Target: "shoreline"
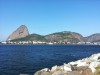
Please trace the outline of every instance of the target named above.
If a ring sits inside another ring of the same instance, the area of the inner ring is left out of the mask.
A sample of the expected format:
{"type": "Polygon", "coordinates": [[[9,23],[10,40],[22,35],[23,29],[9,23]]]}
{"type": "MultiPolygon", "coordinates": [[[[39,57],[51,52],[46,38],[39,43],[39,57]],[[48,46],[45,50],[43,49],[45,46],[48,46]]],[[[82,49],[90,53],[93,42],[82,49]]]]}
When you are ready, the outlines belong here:
{"type": "MultiPolygon", "coordinates": [[[[60,66],[54,65],[56,66],[51,67],[51,69],[47,68],[45,68],[34,73],[34,75],[95,75],[93,74],[97,75],[94,73],[98,70],[95,69],[99,66],[100,66],[100,53],[96,53],[98,54],[94,54],[89,57],[84,58],[79,60],[70,62],[66,64],[65,62],[64,64],[60,66]]],[[[100,74],[100,71],[99,72],[100,74]]]]}
{"type": "Polygon", "coordinates": [[[94,46],[92,45],[96,46],[100,46],[99,44],[0,44],[1,45],[83,45],[86,46],[84,45],[88,46],[86,45],[94,46]]]}

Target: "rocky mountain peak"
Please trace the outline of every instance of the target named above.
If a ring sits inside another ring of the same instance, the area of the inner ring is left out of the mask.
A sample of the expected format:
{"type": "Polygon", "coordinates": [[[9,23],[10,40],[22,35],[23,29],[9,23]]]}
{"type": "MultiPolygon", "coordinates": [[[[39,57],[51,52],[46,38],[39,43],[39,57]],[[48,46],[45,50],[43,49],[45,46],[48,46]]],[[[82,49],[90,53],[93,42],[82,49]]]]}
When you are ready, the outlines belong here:
{"type": "Polygon", "coordinates": [[[29,35],[29,33],[28,29],[25,25],[21,25],[18,29],[17,27],[17,31],[16,29],[7,39],[7,41],[16,39],[25,37],[29,35]]]}

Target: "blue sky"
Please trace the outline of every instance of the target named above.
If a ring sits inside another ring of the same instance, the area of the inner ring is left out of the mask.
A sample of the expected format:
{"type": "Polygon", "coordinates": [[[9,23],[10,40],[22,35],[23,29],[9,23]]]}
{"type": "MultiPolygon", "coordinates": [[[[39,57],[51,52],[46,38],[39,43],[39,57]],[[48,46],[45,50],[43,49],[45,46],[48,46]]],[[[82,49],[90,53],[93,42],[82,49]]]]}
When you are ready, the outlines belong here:
{"type": "Polygon", "coordinates": [[[21,25],[23,25],[23,24],[27,26],[29,30],[30,34],[33,33],[35,33],[43,35],[49,34],[54,32],[65,31],[70,31],[77,32],[83,35],[83,36],[87,36],[92,34],[95,33],[100,33],[100,0],[0,0],[0,41],[4,40],[14,31],[21,25]]]}

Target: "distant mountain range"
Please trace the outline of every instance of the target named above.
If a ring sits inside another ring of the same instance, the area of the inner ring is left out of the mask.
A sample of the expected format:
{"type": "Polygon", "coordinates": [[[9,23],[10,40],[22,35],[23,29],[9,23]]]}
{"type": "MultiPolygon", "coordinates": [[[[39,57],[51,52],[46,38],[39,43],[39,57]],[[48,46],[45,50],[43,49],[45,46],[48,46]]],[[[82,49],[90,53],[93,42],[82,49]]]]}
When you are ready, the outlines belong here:
{"type": "Polygon", "coordinates": [[[73,43],[82,42],[100,42],[100,33],[94,34],[87,37],[83,37],[81,34],[74,32],[68,31],[58,32],[46,35],[45,36],[37,34],[29,34],[27,27],[24,25],[21,26],[8,37],[7,40],[7,41],[11,40],[9,41],[38,41],[53,42],[69,42],[73,43]]]}

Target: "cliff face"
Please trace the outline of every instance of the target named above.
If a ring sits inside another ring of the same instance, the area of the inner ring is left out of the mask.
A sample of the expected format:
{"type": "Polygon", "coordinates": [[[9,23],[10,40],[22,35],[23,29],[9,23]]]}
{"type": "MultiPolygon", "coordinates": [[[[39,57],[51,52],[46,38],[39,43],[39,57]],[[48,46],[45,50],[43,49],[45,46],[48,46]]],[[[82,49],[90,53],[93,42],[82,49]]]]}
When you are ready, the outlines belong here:
{"type": "Polygon", "coordinates": [[[92,42],[100,42],[100,33],[96,33],[98,34],[94,34],[89,36],[85,38],[87,40],[85,41],[92,42]]]}
{"type": "Polygon", "coordinates": [[[11,34],[7,39],[7,41],[16,39],[21,38],[23,38],[29,35],[29,33],[27,27],[25,25],[21,25],[18,29],[11,34]]]}

